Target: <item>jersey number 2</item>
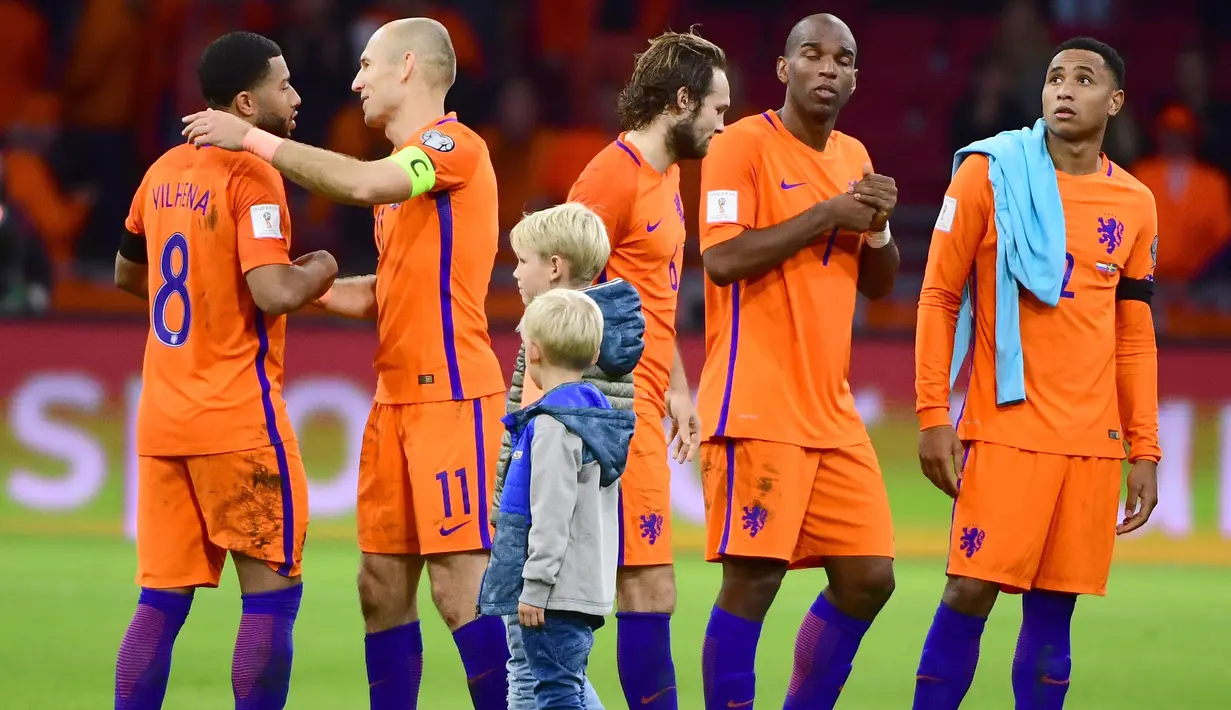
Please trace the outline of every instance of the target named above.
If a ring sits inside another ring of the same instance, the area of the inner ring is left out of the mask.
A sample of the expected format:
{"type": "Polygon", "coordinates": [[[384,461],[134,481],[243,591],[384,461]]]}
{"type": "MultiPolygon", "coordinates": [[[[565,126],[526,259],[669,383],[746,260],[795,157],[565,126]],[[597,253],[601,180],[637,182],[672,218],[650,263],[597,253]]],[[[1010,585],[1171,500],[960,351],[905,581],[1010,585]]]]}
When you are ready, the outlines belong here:
{"type": "Polygon", "coordinates": [[[1062,284],[1061,298],[1074,298],[1074,292],[1068,290],[1068,286],[1071,279],[1075,264],[1075,259],[1071,253],[1066,253],[1066,268],[1062,284]]]}
{"type": "Polygon", "coordinates": [[[189,257],[187,241],[183,234],[176,232],[168,238],[162,249],[159,266],[162,283],[155,294],[152,303],[152,329],[159,342],[171,347],[179,347],[187,340],[191,322],[191,304],[187,287],[187,279],[189,271],[189,257]],[[178,330],[172,330],[168,325],[166,319],[166,310],[168,303],[173,295],[178,296],[182,304],[183,316],[178,330]],[[179,269],[175,269],[174,256],[179,251],[179,269]]]}

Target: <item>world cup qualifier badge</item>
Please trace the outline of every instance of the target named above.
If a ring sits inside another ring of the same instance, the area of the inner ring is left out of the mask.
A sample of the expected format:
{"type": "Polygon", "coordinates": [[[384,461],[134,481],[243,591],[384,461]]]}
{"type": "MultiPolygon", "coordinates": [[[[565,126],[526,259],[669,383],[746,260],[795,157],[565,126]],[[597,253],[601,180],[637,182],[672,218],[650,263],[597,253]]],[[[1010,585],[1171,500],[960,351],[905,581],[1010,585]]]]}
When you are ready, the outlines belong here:
{"type": "Polygon", "coordinates": [[[454,139],[435,129],[430,129],[421,134],[421,142],[424,146],[440,152],[449,152],[453,150],[455,146],[454,139]]]}

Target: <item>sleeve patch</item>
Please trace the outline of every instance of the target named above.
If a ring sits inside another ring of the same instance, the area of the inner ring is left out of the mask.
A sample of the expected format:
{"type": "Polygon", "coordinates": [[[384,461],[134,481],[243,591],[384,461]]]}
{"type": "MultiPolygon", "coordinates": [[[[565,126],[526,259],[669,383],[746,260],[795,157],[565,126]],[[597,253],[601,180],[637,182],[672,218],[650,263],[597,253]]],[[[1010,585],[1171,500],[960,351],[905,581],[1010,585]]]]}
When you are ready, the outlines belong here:
{"type": "Polygon", "coordinates": [[[250,214],[253,236],[258,239],[283,239],[280,224],[280,207],[275,204],[260,204],[250,207],[250,214]]]}
{"type": "Polygon", "coordinates": [[[736,190],[712,190],[707,192],[707,223],[732,223],[738,221],[739,208],[738,203],[739,195],[736,190]]]}
{"type": "Polygon", "coordinates": [[[951,231],[955,217],[958,203],[957,199],[951,196],[946,195],[943,200],[941,208],[934,229],[940,231],[947,233],[951,231]]]}
{"type": "Polygon", "coordinates": [[[429,129],[421,135],[421,142],[424,146],[440,152],[449,152],[455,149],[455,143],[454,139],[435,129],[429,129]]]}

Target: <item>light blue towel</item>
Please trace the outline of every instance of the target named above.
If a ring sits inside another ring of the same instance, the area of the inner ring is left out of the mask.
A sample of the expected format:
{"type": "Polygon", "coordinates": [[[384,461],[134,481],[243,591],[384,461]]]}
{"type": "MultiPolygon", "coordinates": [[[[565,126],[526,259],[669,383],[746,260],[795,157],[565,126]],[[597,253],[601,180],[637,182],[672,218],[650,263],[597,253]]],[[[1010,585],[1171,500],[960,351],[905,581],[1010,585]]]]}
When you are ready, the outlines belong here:
{"type": "MultiPolygon", "coordinates": [[[[1012,404],[1026,400],[1019,308],[1019,285],[1035,295],[1041,302],[1053,307],[1059,303],[1066,264],[1066,227],[1054,164],[1047,150],[1045,121],[1041,117],[1033,127],[1003,132],[965,147],[954,155],[953,174],[970,154],[985,154],[989,160],[989,175],[994,197],[994,216],[997,234],[995,329],[996,393],[998,406],[1012,404]]],[[[951,366],[951,386],[955,382],[970,345],[974,326],[969,283],[964,292],[956,329],[954,354],[951,366]]]]}

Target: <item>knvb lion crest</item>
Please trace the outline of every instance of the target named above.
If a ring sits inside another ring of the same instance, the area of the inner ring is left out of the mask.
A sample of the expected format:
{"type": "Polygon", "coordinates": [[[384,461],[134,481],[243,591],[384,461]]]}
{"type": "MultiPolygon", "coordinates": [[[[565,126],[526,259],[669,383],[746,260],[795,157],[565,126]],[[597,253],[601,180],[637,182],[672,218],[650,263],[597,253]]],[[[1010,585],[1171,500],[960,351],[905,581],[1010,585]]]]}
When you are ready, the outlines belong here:
{"type": "Polygon", "coordinates": [[[1106,251],[1109,255],[1113,253],[1115,249],[1119,247],[1122,242],[1124,230],[1124,226],[1119,220],[1114,217],[1103,218],[1101,216],[1098,220],[1099,244],[1106,245],[1106,251]]]}
{"type": "Polygon", "coordinates": [[[646,540],[650,545],[654,545],[658,540],[662,533],[663,523],[663,516],[657,513],[650,513],[645,515],[641,515],[639,521],[639,526],[641,537],[646,540]]]}
{"type": "Polygon", "coordinates": [[[986,536],[985,531],[976,526],[963,527],[960,539],[959,549],[969,558],[979,551],[983,545],[986,536]]]}

